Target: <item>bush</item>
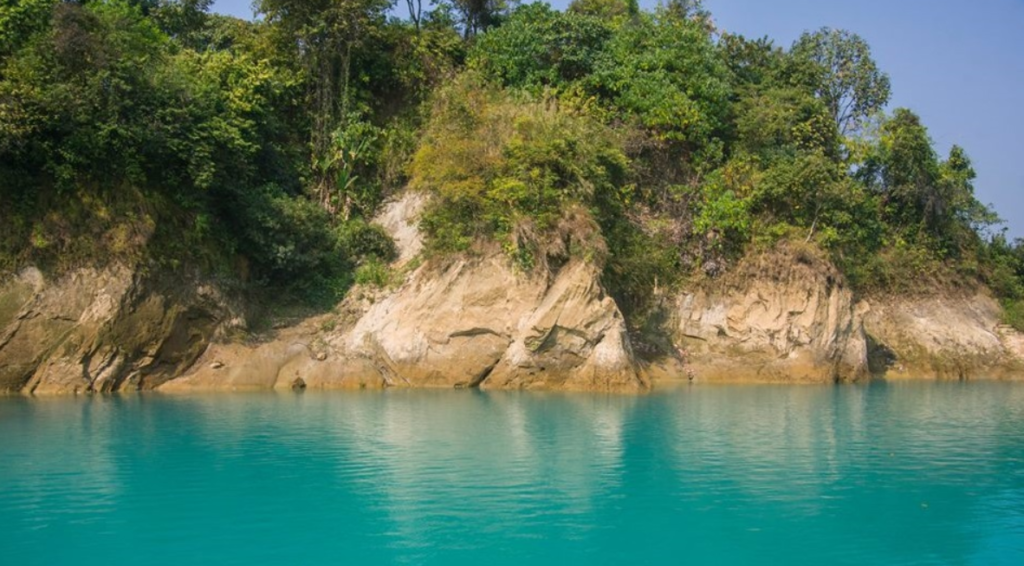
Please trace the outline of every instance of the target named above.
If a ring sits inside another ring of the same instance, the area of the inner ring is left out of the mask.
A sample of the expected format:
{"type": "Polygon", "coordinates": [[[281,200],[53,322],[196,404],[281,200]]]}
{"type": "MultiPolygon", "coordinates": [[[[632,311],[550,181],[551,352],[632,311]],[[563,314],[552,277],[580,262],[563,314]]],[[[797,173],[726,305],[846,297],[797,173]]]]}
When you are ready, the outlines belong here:
{"type": "Polygon", "coordinates": [[[1024,332],[1024,300],[1018,300],[1014,301],[1003,301],[1003,322],[1009,325],[1019,332],[1024,332]]]}
{"type": "Polygon", "coordinates": [[[290,197],[274,186],[268,186],[247,196],[236,220],[240,225],[238,252],[247,257],[260,284],[281,289],[301,289],[309,287],[305,282],[314,279],[329,280],[346,271],[348,260],[337,246],[337,240],[331,229],[331,219],[321,207],[307,199],[290,197]]]}
{"type": "Polygon", "coordinates": [[[415,188],[432,192],[436,197],[425,212],[422,224],[429,249],[439,252],[465,251],[478,239],[498,241],[505,250],[514,251],[520,264],[536,263],[531,258],[556,237],[558,223],[575,204],[589,210],[623,189],[629,164],[608,128],[554,101],[512,96],[487,84],[471,72],[439,94],[430,125],[411,166],[411,184],[415,188]]]}
{"type": "Polygon", "coordinates": [[[340,224],[336,230],[337,246],[350,259],[357,262],[373,258],[386,263],[392,261],[398,257],[398,252],[395,243],[381,226],[367,223],[364,219],[357,218],[340,224]]]}
{"type": "Polygon", "coordinates": [[[355,284],[370,286],[380,288],[386,287],[391,281],[392,274],[389,266],[378,258],[372,257],[357,267],[355,273],[355,284]]]}

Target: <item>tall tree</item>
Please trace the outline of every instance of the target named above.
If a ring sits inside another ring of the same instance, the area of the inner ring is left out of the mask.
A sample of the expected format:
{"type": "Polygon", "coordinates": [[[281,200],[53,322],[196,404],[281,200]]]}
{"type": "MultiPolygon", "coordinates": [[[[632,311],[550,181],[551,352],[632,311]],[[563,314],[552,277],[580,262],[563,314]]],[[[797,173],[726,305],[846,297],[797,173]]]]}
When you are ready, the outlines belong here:
{"type": "Polygon", "coordinates": [[[703,5],[703,0],[667,0],[664,4],[663,10],[667,13],[675,17],[698,20],[711,27],[711,14],[703,5]]]}
{"type": "Polygon", "coordinates": [[[406,0],[406,3],[410,19],[413,23],[417,31],[419,31],[421,24],[423,13],[423,0],[406,0]]]}
{"type": "Polygon", "coordinates": [[[841,135],[846,135],[856,130],[864,119],[880,110],[888,103],[890,95],[890,81],[888,75],[879,70],[871,55],[869,46],[860,36],[845,30],[836,30],[826,27],[814,32],[805,32],[794,45],[792,51],[794,55],[806,58],[820,65],[820,76],[817,92],[828,108],[841,135]]]}
{"type": "Polygon", "coordinates": [[[569,5],[567,11],[578,14],[598,17],[608,21],[629,14],[631,6],[626,0],[573,0],[569,5]]]}
{"type": "Polygon", "coordinates": [[[509,3],[505,0],[454,0],[454,6],[460,17],[465,37],[471,37],[498,23],[501,17],[509,9],[509,3]]]}
{"type": "Polygon", "coordinates": [[[335,135],[348,115],[350,98],[349,84],[352,74],[353,51],[366,41],[374,29],[383,24],[385,12],[390,6],[392,0],[258,0],[256,5],[269,24],[275,27],[285,46],[296,54],[307,81],[310,122],[310,149],[313,162],[314,190],[318,199],[325,208],[334,212],[333,192],[341,163],[336,159],[334,144],[335,135]]]}

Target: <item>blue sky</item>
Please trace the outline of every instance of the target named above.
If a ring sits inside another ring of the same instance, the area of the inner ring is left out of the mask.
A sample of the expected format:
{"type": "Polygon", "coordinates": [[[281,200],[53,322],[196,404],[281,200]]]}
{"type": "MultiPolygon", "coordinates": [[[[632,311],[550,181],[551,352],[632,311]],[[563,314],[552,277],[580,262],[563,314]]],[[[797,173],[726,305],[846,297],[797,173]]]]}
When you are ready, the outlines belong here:
{"type": "MultiPolygon", "coordinates": [[[[893,94],[890,107],[906,106],[918,113],[926,124],[940,154],[945,155],[952,143],[962,145],[971,157],[978,175],[975,185],[978,199],[993,206],[1006,221],[1011,237],[1024,237],[1024,0],[865,0],[841,2],[822,0],[704,0],[719,29],[752,37],[768,36],[786,48],[804,31],[826,26],[851,30],[867,40],[879,65],[892,79],[893,94]]],[[[213,10],[251,18],[251,0],[216,0],[213,10]]],[[[655,6],[656,0],[641,0],[641,5],[648,8],[655,6]]],[[[569,0],[555,0],[551,5],[564,8],[569,0]]]]}

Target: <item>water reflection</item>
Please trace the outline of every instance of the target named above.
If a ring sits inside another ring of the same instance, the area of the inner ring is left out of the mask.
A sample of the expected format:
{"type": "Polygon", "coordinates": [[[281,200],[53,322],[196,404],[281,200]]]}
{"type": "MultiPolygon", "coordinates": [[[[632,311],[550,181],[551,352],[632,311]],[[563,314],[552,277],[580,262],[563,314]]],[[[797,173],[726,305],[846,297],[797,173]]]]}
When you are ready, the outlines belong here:
{"type": "Polygon", "coordinates": [[[392,391],[371,393],[92,397],[73,399],[0,399],[0,544],[17,563],[136,563],[141,550],[156,563],[335,563],[468,563],[654,562],[901,564],[1020,564],[1024,558],[1024,386],[1005,384],[881,384],[868,387],[696,387],[648,396],[530,394],[468,391],[392,391]]]}

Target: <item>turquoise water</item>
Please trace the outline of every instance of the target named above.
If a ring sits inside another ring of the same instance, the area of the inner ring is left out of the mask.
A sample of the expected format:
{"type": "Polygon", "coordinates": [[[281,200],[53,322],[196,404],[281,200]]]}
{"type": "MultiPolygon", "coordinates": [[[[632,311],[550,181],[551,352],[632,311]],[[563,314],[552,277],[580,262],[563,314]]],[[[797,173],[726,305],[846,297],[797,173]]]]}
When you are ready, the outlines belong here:
{"type": "Polygon", "coordinates": [[[1024,565],[1024,384],[919,384],[861,387],[700,386],[646,396],[419,391],[181,396],[152,395],[47,399],[0,398],[0,563],[13,565],[222,564],[560,564],[963,564],[1024,565]]]}

